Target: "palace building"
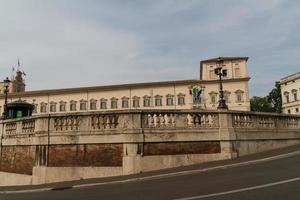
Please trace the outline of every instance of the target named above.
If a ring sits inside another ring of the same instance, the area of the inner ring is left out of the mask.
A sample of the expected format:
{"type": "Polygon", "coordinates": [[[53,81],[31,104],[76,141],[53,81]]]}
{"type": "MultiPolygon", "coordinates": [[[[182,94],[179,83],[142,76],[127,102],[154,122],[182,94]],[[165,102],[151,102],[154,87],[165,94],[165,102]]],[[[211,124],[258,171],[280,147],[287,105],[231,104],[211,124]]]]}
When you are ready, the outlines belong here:
{"type": "MultiPolygon", "coordinates": [[[[219,97],[219,81],[215,71],[217,65],[218,58],[203,60],[200,63],[200,80],[182,80],[155,82],[140,83],[86,87],[59,89],[32,91],[26,91],[22,73],[18,70],[15,77],[12,80],[9,86],[9,92],[8,101],[11,102],[20,99],[35,105],[34,114],[44,114],[68,112],[104,111],[109,110],[151,109],[217,109],[219,97]]],[[[230,110],[237,110],[250,111],[249,92],[248,86],[249,78],[247,70],[247,63],[248,57],[223,57],[222,69],[227,71],[226,75],[223,79],[223,83],[224,97],[230,110]]],[[[3,111],[4,95],[0,95],[1,114],[3,111]]],[[[0,83],[1,94],[3,92],[3,83],[0,83]]]]}
{"type": "Polygon", "coordinates": [[[292,74],[280,79],[279,83],[281,88],[282,102],[282,111],[283,113],[294,114],[300,114],[300,72],[297,73],[293,74],[292,74]]]}

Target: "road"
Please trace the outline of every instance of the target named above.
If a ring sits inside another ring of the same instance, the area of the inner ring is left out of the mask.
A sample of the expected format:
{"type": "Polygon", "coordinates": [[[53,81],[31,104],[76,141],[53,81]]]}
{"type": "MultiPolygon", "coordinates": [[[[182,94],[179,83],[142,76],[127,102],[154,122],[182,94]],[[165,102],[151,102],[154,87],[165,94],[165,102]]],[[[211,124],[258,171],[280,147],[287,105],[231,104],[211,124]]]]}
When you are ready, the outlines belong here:
{"type": "Polygon", "coordinates": [[[187,200],[194,199],[221,200],[228,199],[233,200],[237,199],[250,200],[257,200],[261,199],[266,200],[295,200],[300,199],[300,154],[289,157],[242,166],[232,167],[202,172],[196,172],[191,174],[179,175],[168,177],[140,180],[122,183],[117,183],[88,187],[62,190],[30,193],[14,194],[0,194],[0,200],[56,200],[74,200],[123,199],[131,199],[129,200],[141,199],[145,200],[152,199],[156,200],[175,199],[187,200]]]}

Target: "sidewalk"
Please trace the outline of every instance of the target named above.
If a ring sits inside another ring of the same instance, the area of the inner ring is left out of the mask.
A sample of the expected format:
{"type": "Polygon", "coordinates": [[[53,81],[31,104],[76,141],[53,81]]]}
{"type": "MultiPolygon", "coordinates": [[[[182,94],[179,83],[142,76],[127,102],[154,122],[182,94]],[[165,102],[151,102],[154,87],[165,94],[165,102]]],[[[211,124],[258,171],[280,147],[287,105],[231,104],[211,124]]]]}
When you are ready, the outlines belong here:
{"type": "MultiPolygon", "coordinates": [[[[183,175],[186,173],[200,173],[201,171],[223,169],[221,168],[233,167],[239,164],[251,164],[252,161],[259,160],[291,153],[296,152],[300,154],[300,145],[279,149],[252,155],[246,156],[231,160],[227,160],[217,161],[187,166],[169,169],[149,172],[131,175],[112,177],[81,180],[64,182],[47,184],[40,185],[20,186],[16,186],[0,187],[0,194],[6,193],[23,192],[36,192],[40,191],[61,190],[91,186],[95,185],[108,184],[112,184],[143,180],[147,179],[160,178],[177,175],[183,175]]],[[[291,154],[286,156],[293,156],[291,154]]],[[[281,159],[279,157],[275,159],[281,159]]]]}

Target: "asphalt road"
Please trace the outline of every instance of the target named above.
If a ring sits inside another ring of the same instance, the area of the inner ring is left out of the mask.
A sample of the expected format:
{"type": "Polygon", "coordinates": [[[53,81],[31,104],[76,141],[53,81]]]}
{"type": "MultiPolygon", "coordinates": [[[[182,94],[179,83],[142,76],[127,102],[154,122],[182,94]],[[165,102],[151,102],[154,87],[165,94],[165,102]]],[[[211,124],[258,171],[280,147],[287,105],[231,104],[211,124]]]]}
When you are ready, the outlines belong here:
{"type": "Polygon", "coordinates": [[[125,183],[112,184],[82,188],[32,193],[12,194],[0,195],[0,200],[84,200],[113,199],[128,199],[132,200],[137,199],[150,200],[180,199],[185,200],[196,199],[219,200],[228,199],[233,200],[237,199],[248,200],[281,200],[300,199],[300,155],[296,155],[291,157],[249,165],[210,171],[186,175],[180,175],[171,177],[167,177],[149,180],[143,180],[125,183]],[[213,194],[217,196],[206,197],[202,195],[213,194]],[[280,182],[288,179],[291,182],[283,183],[280,182]]]}

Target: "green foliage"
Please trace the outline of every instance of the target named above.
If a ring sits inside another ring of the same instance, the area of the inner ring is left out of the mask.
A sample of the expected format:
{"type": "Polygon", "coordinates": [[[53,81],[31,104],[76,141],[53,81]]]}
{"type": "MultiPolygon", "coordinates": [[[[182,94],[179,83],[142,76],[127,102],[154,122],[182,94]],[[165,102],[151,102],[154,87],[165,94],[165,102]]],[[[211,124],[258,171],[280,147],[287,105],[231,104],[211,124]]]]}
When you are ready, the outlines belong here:
{"type": "Polygon", "coordinates": [[[262,97],[254,96],[250,99],[251,111],[260,112],[274,112],[273,108],[271,103],[269,102],[267,97],[262,97]]]}
{"type": "Polygon", "coordinates": [[[276,82],[275,84],[275,88],[272,89],[267,97],[269,102],[271,103],[273,108],[274,112],[281,113],[282,111],[282,102],[281,89],[279,83],[280,82],[276,82]]]}
{"type": "Polygon", "coordinates": [[[272,89],[266,97],[262,97],[254,96],[250,99],[251,111],[262,112],[274,112],[281,113],[282,100],[281,97],[281,91],[280,86],[278,82],[275,83],[275,88],[272,89]]]}

